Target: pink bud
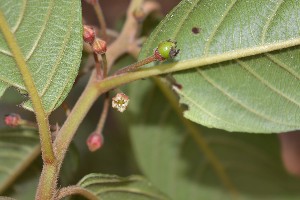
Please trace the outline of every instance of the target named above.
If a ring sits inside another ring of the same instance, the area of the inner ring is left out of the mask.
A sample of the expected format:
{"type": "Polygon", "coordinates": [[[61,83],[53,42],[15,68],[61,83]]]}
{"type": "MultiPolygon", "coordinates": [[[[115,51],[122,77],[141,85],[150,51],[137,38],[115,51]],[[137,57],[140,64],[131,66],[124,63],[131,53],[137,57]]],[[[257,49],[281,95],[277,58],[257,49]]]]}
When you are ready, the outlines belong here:
{"type": "Polygon", "coordinates": [[[11,127],[15,127],[20,125],[21,118],[20,115],[13,113],[6,115],[4,119],[6,125],[11,127]]]}
{"type": "Polygon", "coordinates": [[[92,48],[94,52],[98,54],[102,54],[106,53],[107,47],[107,46],[105,41],[98,38],[96,38],[92,45],[92,48]]]}
{"type": "Polygon", "coordinates": [[[91,134],[90,135],[88,138],[86,142],[88,147],[91,152],[93,152],[99,149],[103,144],[104,140],[102,134],[100,134],[95,132],[91,134]]]}
{"type": "Polygon", "coordinates": [[[88,43],[91,44],[94,42],[95,38],[95,32],[93,28],[89,26],[84,25],[83,36],[83,40],[88,43]]]}

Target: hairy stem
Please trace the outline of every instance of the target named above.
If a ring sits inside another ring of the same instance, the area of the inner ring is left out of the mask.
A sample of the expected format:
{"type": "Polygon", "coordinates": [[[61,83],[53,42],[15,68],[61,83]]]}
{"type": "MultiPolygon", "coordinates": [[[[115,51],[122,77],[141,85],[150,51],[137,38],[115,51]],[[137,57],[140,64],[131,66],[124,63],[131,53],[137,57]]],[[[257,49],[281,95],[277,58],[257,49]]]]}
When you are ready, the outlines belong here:
{"type": "Polygon", "coordinates": [[[0,28],[7,43],[13,55],[22,77],[28,93],[30,97],[34,110],[38,124],[41,144],[42,155],[44,163],[50,163],[54,162],[55,158],[52,147],[51,136],[49,122],[47,114],[46,114],[42,104],[41,99],[38,93],[31,74],[20,48],[17,43],[16,39],[11,31],[9,26],[2,11],[0,9],[0,28]]]}
{"type": "Polygon", "coordinates": [[[99,198],[92,193],[85,189],[80,187],[81,186],[70,186],[68,187],[67,187],[60,189],[57,197],[55,198],[58,200],[59,200],[65,197],[77,194],[82,196],[90,200],[100,200],[99,198]]]}
{"type": "Polygon", "coordinates": [[[38,188],[35,199],[38,200],[52,200],[54,197],[56,189],[56,185],[58,173],[57,163],[53,163],[51,164],[44,164],[43,167],[40,180],[39,183],[38,188]]]}

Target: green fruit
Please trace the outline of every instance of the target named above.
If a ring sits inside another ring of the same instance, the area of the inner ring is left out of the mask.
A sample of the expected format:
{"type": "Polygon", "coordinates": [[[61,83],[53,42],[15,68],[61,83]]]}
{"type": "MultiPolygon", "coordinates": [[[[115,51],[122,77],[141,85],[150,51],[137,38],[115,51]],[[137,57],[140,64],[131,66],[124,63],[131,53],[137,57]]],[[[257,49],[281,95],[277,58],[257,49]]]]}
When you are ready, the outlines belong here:
{"type": "Polygon", "coordinates": [[[172,54],[169,53],[173,51],[176,49],[176,43],[171,41],[164,41],[159,44],[157,49],[159,54],[161,54],[159,55],[165,59],[167,59],[171,57],[172,59],[172,54]]]}

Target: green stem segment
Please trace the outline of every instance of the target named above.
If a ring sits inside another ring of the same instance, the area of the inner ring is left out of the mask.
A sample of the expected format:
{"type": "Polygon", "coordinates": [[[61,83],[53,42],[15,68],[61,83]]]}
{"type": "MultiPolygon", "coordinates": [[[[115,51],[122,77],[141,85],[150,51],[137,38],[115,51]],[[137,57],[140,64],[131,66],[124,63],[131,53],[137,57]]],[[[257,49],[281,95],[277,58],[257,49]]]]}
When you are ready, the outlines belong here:
{"type": "Polygon", "coordinates": [[[42,104],[41,99],[38,93],[31,74],[25,60],[20,48],[17,43],[16,39],[11,31],[9,26],[2,11],[0,9],[0,28],[7,43],[13,55],[15,60],[23,79],[24,83],[33,105],[34,110],[38,124],[41,144],[42,155],[44,163],[53,163],[55,160],[55,158],[52,147],[51,134],[49,128],[48,114],[46,114],[42,104]]]}

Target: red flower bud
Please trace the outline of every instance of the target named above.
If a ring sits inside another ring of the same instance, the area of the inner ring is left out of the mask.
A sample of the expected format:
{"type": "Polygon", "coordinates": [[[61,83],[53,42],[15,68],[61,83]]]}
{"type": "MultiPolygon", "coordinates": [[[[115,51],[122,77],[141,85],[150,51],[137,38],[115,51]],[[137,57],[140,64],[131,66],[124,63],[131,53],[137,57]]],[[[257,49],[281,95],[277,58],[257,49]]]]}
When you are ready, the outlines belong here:
{"type": "Polygon", "coordinates": [[[83,40],[88,43],[91,44],[94,42],[95,38],[95,32],[93,28],[89,26],[84,25],[83,36],[83,40]]]}
{"type": "Polygon", "coordinates": [[[98,38],[95,38],[97,39],[93,42],[92,47],[93,51],[98,54],[102,54],[106,53],[107,47],[106,43],[105,41],[98,38]]]}
{"type": "Polygon", "coordinates": [[[90,151],[93,152],[99,149],[103,144],[104,140],[102,134],[100,134],[95,132],[91,134],[90,135],[87,140],[86,143],[90,151]]]}
{"type": "Polygon", "coordinates": [[[6,115],[4,119],[6,125],[11,127],[15,127],[20,125],[21,118],[20,115],[13,113],[6,115]]]}

